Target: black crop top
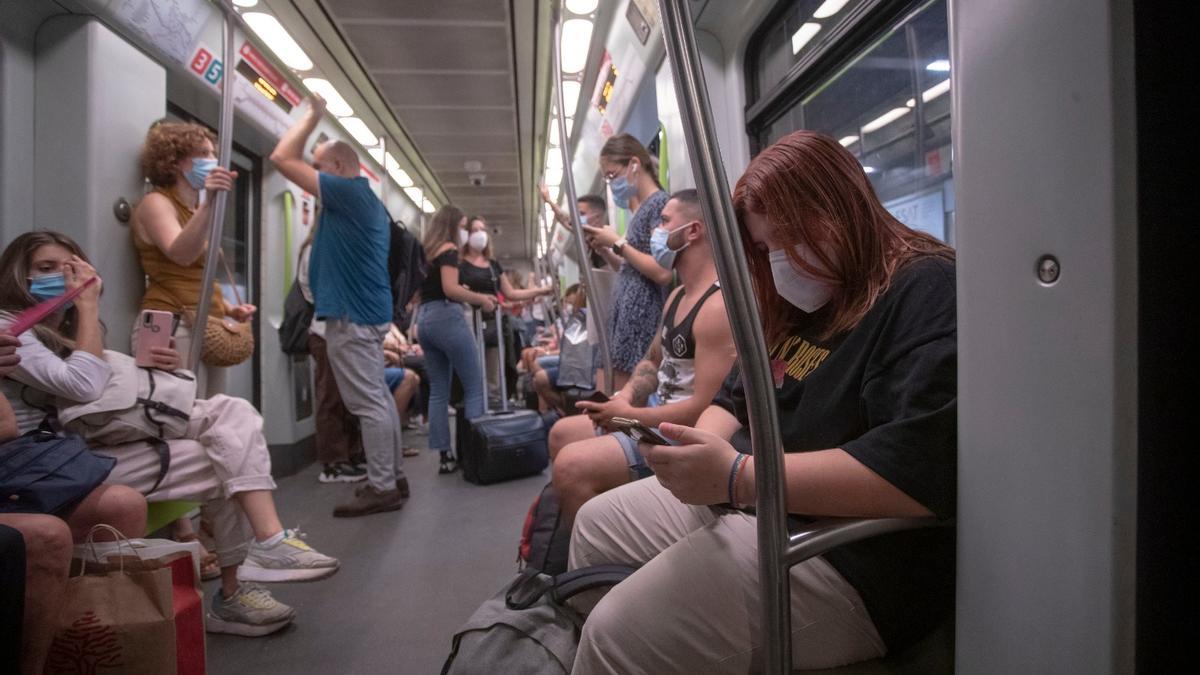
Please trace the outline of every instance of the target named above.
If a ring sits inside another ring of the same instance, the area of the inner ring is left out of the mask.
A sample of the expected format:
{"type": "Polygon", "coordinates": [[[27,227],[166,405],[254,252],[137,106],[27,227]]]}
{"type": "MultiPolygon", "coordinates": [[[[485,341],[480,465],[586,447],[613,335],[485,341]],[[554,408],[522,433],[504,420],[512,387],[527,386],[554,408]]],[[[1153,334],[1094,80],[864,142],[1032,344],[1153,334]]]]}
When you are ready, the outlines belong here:
{"type": "Polygon", "coordinates": [[[441,267],[446,266],[458,268],[458,254],[457,249],[450,249],[435,257],[431,262],[428,273],[421,288],[421,297],[423,303],[437,300],[446,300],[447,297],[442,286],[441,267]]]}

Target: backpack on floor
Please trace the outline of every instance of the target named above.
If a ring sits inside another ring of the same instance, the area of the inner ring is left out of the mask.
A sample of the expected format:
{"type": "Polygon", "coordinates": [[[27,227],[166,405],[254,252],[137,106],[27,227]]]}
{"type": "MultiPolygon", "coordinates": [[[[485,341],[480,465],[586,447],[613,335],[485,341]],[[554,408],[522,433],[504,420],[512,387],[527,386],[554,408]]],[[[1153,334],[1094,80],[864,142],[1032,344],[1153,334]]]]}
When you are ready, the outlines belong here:
{"type": "Polygon", "coordinates": [[[483,603],[454,637],[451,652],[442,669],[442,675],[466,675],[503,673],[507,675],[527,675],[566,674],[571,671],[584,618],[564,604],[567,599],[585,590],[614,585],[634,572],[635,568],[622,565],[602,565],[577,570],[553,577],[527,570],[494,596],[483,603]]]}
{"type": "Polygon", "coordinates": [[[561,574],[567,570],[570,535],[570,528],[565,527],[561,515],[561,508],[558,495],[552,483],[547,483],[531,505],[526,516],[519,545],[519,560],[525,569],[531,569],[550,575],[561,574]]]}

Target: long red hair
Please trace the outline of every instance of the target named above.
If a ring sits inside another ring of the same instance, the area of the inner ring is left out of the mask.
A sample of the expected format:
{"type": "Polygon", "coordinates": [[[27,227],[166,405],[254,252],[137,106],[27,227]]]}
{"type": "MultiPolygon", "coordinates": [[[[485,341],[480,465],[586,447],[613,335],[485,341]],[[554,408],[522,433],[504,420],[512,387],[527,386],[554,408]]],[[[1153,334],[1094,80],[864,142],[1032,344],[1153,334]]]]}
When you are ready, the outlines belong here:
{"type": "Polygon", "coordinates": [[[774,344],[799,327],[815,328],[824,339],[843,333],[857,325],[889,286],[897,270],[915,258],[931,255],[953,260],[955,251],[934,237],[905,226],[883,207],[858,160],[833,138],[806,130],[789,134],[756,156],[735,186],[733,201],[743,245],[748,252],[756,249],[745,221],[749,212],[763,215],[774,229],[772,239],[786,250],[794,266],[833,285],[834,291],[828,304],[812,316],[792,306],[775,291],[770,263],[766,255],[750,255],[749,266],[768,344],[774,344]],[[794,246],[802,244],[812,251],[823,270],[808,264],[795,253],[794,246]]]}

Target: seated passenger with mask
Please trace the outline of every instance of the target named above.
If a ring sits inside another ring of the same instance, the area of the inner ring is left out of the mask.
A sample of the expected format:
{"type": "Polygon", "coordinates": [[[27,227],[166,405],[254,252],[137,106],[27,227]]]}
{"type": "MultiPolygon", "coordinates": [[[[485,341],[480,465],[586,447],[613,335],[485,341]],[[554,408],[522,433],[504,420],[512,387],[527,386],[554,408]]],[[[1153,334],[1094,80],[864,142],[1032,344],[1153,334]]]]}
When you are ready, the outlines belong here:
{"type": "Polygon", "coordinates": [[[677,271],[681,284],[669,297],[657,337],[625,386],[606,402],[581,401],[576,405],[588,415],[564,418],[552,427],[549,441],[554,464],[553,482],[560,498],[565,522],[570,523],[581,506],[594,495],[652,474],[631,437],[620,431],[597,436],[596,432],[613,431],[612,417],[634,419],[651,428],[665,422],[692,425],[711,402],[734,363],[735,351],[696,189],[675,192],[662,210],[660,226],[653,233],[649,247],[660,266],[677,271]]]}

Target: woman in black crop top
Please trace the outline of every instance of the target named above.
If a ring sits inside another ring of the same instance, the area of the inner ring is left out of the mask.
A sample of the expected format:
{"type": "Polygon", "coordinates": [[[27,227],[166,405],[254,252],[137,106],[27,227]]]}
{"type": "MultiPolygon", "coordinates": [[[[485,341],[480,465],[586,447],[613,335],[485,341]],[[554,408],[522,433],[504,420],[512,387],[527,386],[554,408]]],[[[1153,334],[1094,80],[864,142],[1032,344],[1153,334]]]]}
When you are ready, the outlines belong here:
{"type": "MultiPolygon", "coordinates": [[[[522,301],[553,293],[553,287],[548,285],[529,289],[518,289],[511,284],[500,263],[493,259],[490,238],[486,221],[481,216],[471,216],[468,221],[468,240],[461,250],[461,261],[459,265],[460,282],[473,291],[491,295],[502,294],[505,303],[522,301]]],[[[495,323],[496,313],[485,313],[485,367],[489,377],[489,386],[494,392],[497,385],[494,376],[497,370],[499,333],[495,323]]],[[[506,368],[511,372],[507,379],[510,390],[515,390],[516,378],[516,366],[519,354],[515,338],[514,321],[509,318],[504,321],[503,332],[505,343],[506,368]]]]}
{"type": "Polygon", "coordinates": [[[430,267],[421,291],[422,303],[419,311],[418,328],[419,341],[425,353],[426,367],[430,380],[429,421],[429,447],[440,452],[440,473],[448,473],[457,469],[450,444],[450,434],[447,410],[452,374],[457,373],[464,387],[465,413],[470,420],[484,413],[484,396],[475,340],[464,318],[460,303],[468,303],[489,312],[496,310],[497,303],[494,295],[475,292],[461,286],[459,278],[458,247],[466,237],[466,219],[462,211],[451,205],[445,205],[436,213],[423,240],[424,251],[430,267]]]}
{"type": "MultiPolygon", "coordinates": [[[[785,498],[791,518],[953,516],[955,510],[956,440],[956,331],[954,254],[944,243],[904,226],[881,205],[858,160],[833,138],[801,130],[759,153],[737,183],[733,198],[770,354],[784,451],[785,498]]],[[[613,589],[587,617],[572,672],[749,672],[761,668],[762,633],[755,515],[744,507],[755,503],[754,461],[743,438],[749,415],[736,370],[694,428],[663,423],[660,433],[680,446],[639,446],[657,478],[634,482],[590,500],[578,514],[570,548],[571,567],[612,563],[641,565],[640,569],[613,589]]],[[[894,534],[837,548],[791,568],[792,668],[822,669],[873,658],[908,646],[952,614],[955,571],[953,527],[939,527],[894,534]]]]}

